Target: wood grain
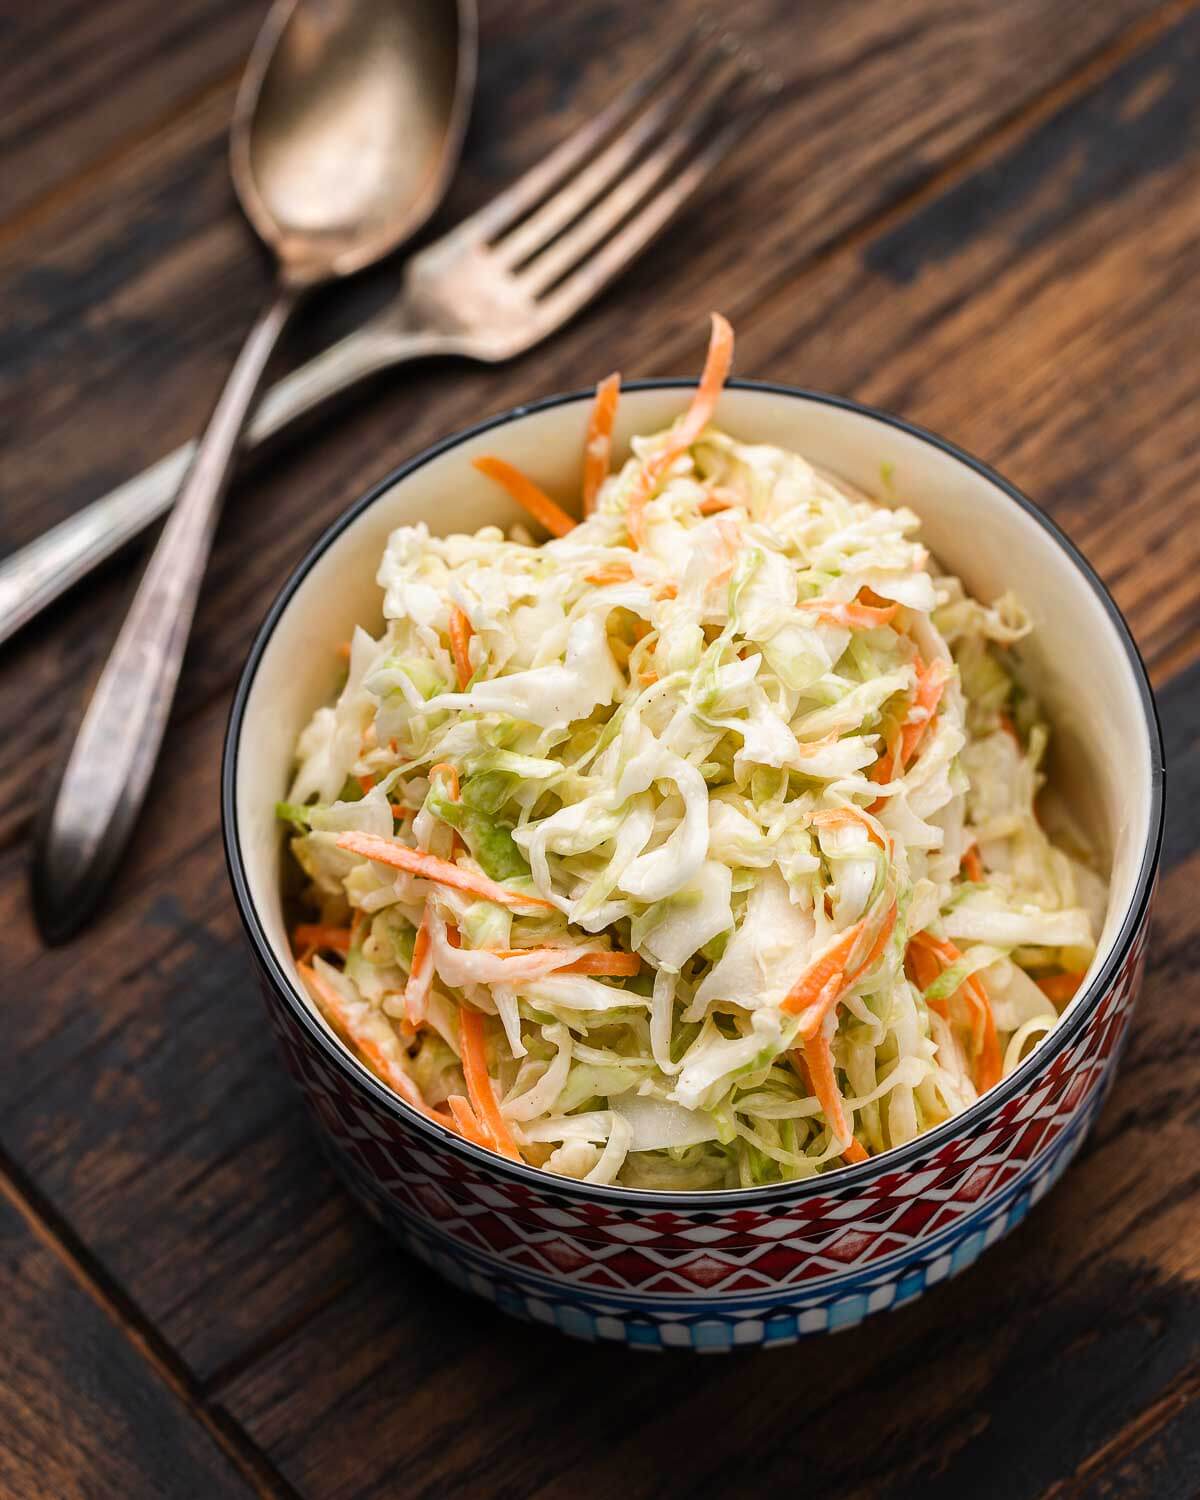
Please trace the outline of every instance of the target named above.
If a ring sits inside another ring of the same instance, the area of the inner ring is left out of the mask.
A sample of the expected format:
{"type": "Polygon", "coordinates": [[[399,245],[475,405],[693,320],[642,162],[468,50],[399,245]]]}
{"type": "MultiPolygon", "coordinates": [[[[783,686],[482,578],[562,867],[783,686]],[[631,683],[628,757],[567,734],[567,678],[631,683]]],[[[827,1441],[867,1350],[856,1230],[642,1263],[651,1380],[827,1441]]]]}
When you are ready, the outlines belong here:
{"type": "Polygon", "coordinates": [[[238,71],[261,18],[261,7],[238,0],[193,0],[187,5],[147,5],[144,0],[108,0],[102,5],[79,4],[74,0],[49,0],[41,5],[7,5],[0,16],[0,95],[6,102],[0,121],[0,237],[7,238],[65,199],[71,183],[83,175],[99,176],[137,143],[195,104],[206,92],[219,92],[228,111],[238,71]]]}
{"type": "MultiPolygon", "coordinates": [[[[1196,8],[1186,3],[952,3],[819,5],[750,0],[737,17],[785,75],[783,103],[722,185],[570,332],[510,369],[482,372],[448,364],[389,382],[319,441],[277,456],[242,486],[223,525],[158,789],[103,920],[71,950],[42,953],[25,910],[23,836],[90,657],[106,638],[130,569],[120,564],[0,659],[0,929],[6,933],[5,995],[21,1017],[0,1054],[0,1139],[21,1170],[186,1371],[182,1399],[249,1438],[305,1497],[739,1494],[752,1453],[760,1482],[848,1496],[1182,1495],[1196,1490],[1197,1257],[1197,835],[1194,815],[1172,818],[1152,970],[1123,1074],[1086,1155],[1023,1228],[964,1279],[867,1329],[756,1362],[640,1361],[522,1329],[445,1288],[386,1241],[333,1184],[276,1062],[229,899],[217,839],[217,764],[230,687],[264,603],[312,536],[373,479],[436,436],[518,400],[584,382],[619,361],[628,376],[694,369],[712,304],[736,317],[739,372],[844,390],[946,431],[1024,484],[1071,531],[1118,593],[1159,683],[1176,809],[1200,799],[1200,621],[1196,589],[1195,303],[1200,284],[1196,8]]],[[[0,543],[15,544],[191,432],[264,284],[224,182],[225,62],[253,10],[205,0],[189,16],[157,11],[127,57],[159,55],[174,89],[161,112],[140,78],[109,119],[95,90],[104,62],[63,70],[52,98],[20,97],[48,190],[0,235],[0,424],[19,435],[0,477],[0,543]],[[194,18],[212,23],[194,58],[183,55],[194,18]]],[[[654,15],[620,3],[485,2],[483,79],[467,156],[443,225],[487,198],[580,118],[695,12],[690,0],[665,0],[654,15]]],[[[111,1445],[102,1493],[167,1493],[133,1426],[111,1445]]],[[[43,19],[22,18],[22,48],[63,27],[76,50],[97,36],[97,16],[56,0],[43,19]]],[[[315,344],[387,291],[382,277],[321,308],[293,348],[315,344]]],[[[38,1260],[10,1342],[20,1349],[59,1285],[38,1260]]],[[[86,1493],[91,1450],[81,1437],[63,1447],[56,1493],[86,1493]]],[[[130,1346],[76,1285],[70,1301],[130,1346]]],[[[163,1443],[189,1421],[164,1396],[163,1443]]],[[[79,1431],[106,1433],[109,1418],[85,1405],[79,1431]]],[[[101,1342],[60,1363],[105,1364],[101,1342]]],[[[0,1395],[0,1456],[16,1417],[0,1395]]],[[[146,0],[117,0],[122,18],[148,14],[146,0]]],[[[52,1371],[44,1401],[67,1401],[52,1371]]]]}
{"type": "Polygon", "coordinates": [[[211,1500],[252,1496],[257,1488],[240,1475],[189,1413],[158,1378],[136,1347],[68,1275],[57,1255],[37,1238],[24,1218],[0,1190],[0,1259],[5,1271],[5,1290],[0,1306],[0,1492],[19,1500],[91,1500],[103,1496],[167,1496],[211,1500]]]}

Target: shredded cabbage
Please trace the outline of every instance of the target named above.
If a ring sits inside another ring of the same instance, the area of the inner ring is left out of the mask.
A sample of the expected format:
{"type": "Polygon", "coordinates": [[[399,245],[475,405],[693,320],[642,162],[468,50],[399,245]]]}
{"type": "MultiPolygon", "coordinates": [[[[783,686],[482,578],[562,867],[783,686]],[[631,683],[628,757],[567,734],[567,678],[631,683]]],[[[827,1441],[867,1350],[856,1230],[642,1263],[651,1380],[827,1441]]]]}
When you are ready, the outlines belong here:
{"type": "Polygon", "coordinates": [[[592,1182],[698,1190],[798,1179],[895,1146],[968,1106],[1052,1027],[1093,953],[1106,888],[1087,862],[1054,846],[1036,817],[1048,731],[1013,656],[1030,624],[1009,596],[984,606],[930,561],[913,510],[852,493],[793,452],[740,442],[710,426],[660,473],[671,434],[639,436],[625,465],[603,482],[592,515],[539,547],[490,529],[438,538],[423,523],[393,532],[378,572],[387,624],[378,640],[356,630],[344,690],[304,728],[284,818],[313,912],[296,932],[318,1004],[369,1065],[399,1069],[434,1118],[497,1146],[489,1103],[523,1161],[592,1182]],[[456,865],[466,889],[345,847],[367,836],[456,865]],[[490,1102],[463,1064],[463,1012],[483,1012],[490,1102]],[[513,893],[503,904],[472,892],[470,881],[487,876],[513,893]],[[457,610],[470,631],[465,675],[451,634],[457,610]],[[638,495],[640,546],[633,546],[625,515],[638,495]]]}

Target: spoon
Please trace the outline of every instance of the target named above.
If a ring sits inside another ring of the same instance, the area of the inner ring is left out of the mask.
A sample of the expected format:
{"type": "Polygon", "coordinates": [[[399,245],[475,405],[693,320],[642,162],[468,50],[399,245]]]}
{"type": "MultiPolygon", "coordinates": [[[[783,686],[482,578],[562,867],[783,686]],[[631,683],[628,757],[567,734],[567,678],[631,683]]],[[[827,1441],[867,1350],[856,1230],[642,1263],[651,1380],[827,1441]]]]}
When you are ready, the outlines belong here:
{"type": "Polygon", "coordinates": [[[442,198],[458,159],[475,78],[477,35],[475,0],[275,0],[249,58],[236,101],[231,131],[231,174],[242,208],[277,263],[276,287],[236,360],[83,717],[51,809],[39,828],[33,871],[34,914],[46,942],[63,942],[90,916],[132,832],[157,761],[220,509],[240,439],[273,349],[294,310],[313,287],[359,271],[395,249],[422,225],[442,198]]]}

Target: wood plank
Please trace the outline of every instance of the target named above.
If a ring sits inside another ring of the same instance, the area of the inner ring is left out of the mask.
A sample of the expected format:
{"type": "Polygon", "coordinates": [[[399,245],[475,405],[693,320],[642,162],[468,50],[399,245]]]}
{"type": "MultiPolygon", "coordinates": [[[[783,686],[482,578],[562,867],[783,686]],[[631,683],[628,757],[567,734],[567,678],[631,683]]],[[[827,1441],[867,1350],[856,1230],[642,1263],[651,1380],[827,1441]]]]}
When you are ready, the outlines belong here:
{"type": "Polygon", "coordinates": [[[192,103],[197,96],[216,87],[229,107],[237,74],[266,8],[239,0],[193,0],[187,5],[147,5],[144,0],[108,0],[102,5],[79,4],[76,0],[50,0],[47,4],[7,6],[0,20],[0,94],[6,102],[0,121],[0,238],[15,215],[65,200],[80,174],[101,170],[104,163],[192,103]]]}
{"type": "Polygon", "coordinates": [[[5,1293],[0,1302],[0,1359],[5,1374],[0,1387],[0,1491],[25,1500],[89,1500],[99,1496],[189,1496],[217,1500],[268,1492],[239,1473],[192,1414],[168,1389],[117,1325],[81,1288],[0,1188],[0,1258],[5,1268],[5,1293]]]}

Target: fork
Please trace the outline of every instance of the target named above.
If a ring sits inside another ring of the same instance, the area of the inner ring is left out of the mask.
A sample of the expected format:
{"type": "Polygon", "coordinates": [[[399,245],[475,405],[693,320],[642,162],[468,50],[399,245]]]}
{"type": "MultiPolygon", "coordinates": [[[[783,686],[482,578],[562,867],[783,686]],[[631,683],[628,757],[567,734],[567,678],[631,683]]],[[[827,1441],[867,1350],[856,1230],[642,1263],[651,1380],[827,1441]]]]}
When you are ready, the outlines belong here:
{"type": "MultiPolygon", "coordinates": [[[[396,304],[271,393],[264,402],[267,417],[277,425],[373,371],[426,356],[450,354],[493,364],[513,357],[541,342],[583,307],[650,243],[756,118],[774,87],[757,64],[746,63],[737,45],[700,31],[500,196],[409,262],[396,304]]],[[[35,893],[53,891],[58,909],[73,911],[73,929],[92,911],[141,811],[159,744],[132,732],[102,755],[72,754],[38,836],[34,868],[35,893]]],[[[129,617],[128,658],[142,662],[144,701],[163,727],[178,678],[180,652],[168,661],[136,639],[140,623],[129,617]]],[[[192,565],[181,551],[176,566],[192,565]]]]}
{"type": "MultiPolygon", "coordinates": [[[[779,84],[729,36],[717,38],[704,22],[686,40],[502,194],[409,261],[398,296],[363,325],[275,384],[262,398],[243,441],[252,450],[372,375],[422,357],[451,354],[492,364],[523,353],[567,322],[650,244],[753,123],[779,84]]],[[[195,450],[195,441],[184,444],[133,478],[85,507],[0,563],[0,644],[168,510],[195,450]]]]}

